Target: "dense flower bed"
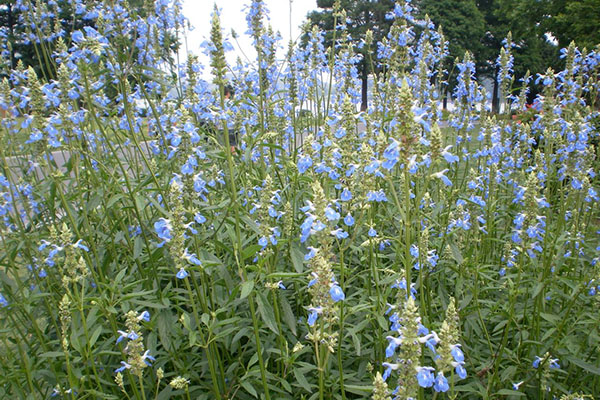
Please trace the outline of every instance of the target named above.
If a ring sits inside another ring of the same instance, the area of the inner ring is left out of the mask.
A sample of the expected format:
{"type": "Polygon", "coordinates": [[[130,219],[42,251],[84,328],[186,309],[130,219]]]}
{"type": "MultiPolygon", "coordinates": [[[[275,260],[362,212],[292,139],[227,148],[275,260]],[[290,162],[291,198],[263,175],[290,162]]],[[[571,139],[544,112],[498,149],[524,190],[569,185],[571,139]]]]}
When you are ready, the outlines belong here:
{"type": "Polygon", "coordinates": [[[16,2],[30,30],[45,76],[20,64],[0,83],[0,107],[3,111],[0,182],[0,398],[241,398],[398,398],[576,398],[600,392],[598,291],[600,244],[598,119],[600,52],[564,49],[565,68],[514,82],[510,37],[497,61],[504,114],[491,114],[487,95],[475,78],[475,66],[468,53],[458,65],[458,82],[450,91],[453,110],[443,113],[441,95],[449,85],[443,64],[449,43],[428,21],[416,21],[410,2],[397,2],[388,39],[374,44],[369,33],[359,45],[377,50],[378,58],[365,60],[377,70],[368,109],[359,113],[360,87],[356,70],[357,57],[341,9],[337,12],[336,52],[324,47],[324,33],[309,28],[306,47],[291,45],[286,60],[276,60],[277,37],[266,27],[262,2],[254,0],[248,10],[248,31],[258,51],[255,63],[227,66],[218,13],[213,14],[211,38],[203,45],[212,63],[204,67],[191,54],[185,65],[176,68],[165,49],[185,25],[177,1],[148,2],[142,10],[132,10],[122,1],[71,2],[68,10],[86,26],[66,36],[56,21],[58,3],[50,2],[43,8],[21,0],[16,2]],[[510,118],[511,111],[523,114],[531,78],[544,87],[525,118],[510,118]],[[212,82],[201,79],[206,68],[212,71],[212,82]]]}

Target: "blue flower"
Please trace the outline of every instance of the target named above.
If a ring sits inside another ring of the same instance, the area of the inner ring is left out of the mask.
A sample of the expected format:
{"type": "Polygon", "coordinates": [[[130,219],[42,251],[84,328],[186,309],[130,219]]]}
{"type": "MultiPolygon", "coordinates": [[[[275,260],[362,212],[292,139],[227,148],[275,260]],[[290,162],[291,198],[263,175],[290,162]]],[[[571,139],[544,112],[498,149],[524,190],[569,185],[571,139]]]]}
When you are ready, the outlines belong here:
{"type": "Polygon", "coordinates": [[[315,256],[318,251],[318,249],[312,247],[308,247],[309,251],[309,253],[308,253],[304,256],[304,260],[307,261],[311,259],[315,256]]]}
{"type": "Polygon", "coordinates": [[[160,218],[154,225],[155,230],[159,238],[167,242],[171,240],[172,239],[171,232],[172,227],[171,226],[170,221],[164,218],[160,218]]]}
{"type": "Polygon", "coordinates": [[[389,358],[393,357],[395,353],[397,347],[402,344],[402,339],[391,336],[387,336],[386,340],[389,340],[389,344],[386,348],[386,357],[389,358]]]}
{"type": "Polygon", "coordinates": [[[185,279],[189,274],[183,267],[181,268],[180,268],[176,275],[177,278],[180,279],[185,279]]]}
{"type": "Polygon", "coordinates": [[[196,213],[194,217],[195,222],[199,224],[201,224],[205,223],[207,219],[202,214],[198,213],[196,213]]]}
{"type": "Polygon", "coordinates": [[[420,386],[425,388],[433,386],[434,382],[434,376],[432,372],[435,369],[431,367],[418,367],[417,369],[417,373],[416,378],[417,376],[418,383],[420,386]]]}
{"type": "Polygon", "coordinates": [[[377,235],[377,231],[372,227],[371,227],[368,232],[368,235],[371,237],[375,237],[377,235]]]}
{"type": "Polygon", "coordinates": [[[344,189],[341,194],[341,200],[345,202],[346,201],[348,201],[352,199],[352,195],[350,191],[348,189],[344,189]]]}
{"type": "Polygon", "coordinates": [[[513,390],[518,391],[520,387],[524,382],[525,381],[521,381],[517,383],[513,383],[512,386],[513,390]]]}
{"type": "Polygon", "coordinates": [[[1,294],[0,295],[0,306],[3,307],[7,307],[9,303],[8,302],[5,297],[1,294]]]}
{"type": "Polygon", "coordinates": [[[447,146],[442,152],[441,154],[449,164],[452,164],[459,161],[460,159],[458,156],[454,155],[447,151],[453,146],[447,146]]]}
{"type": "Polygon", "coordinates": [[[84,251],[89,252],[89,248],[83,244],[81,239],[80,239],[75,243],[73,244],[73,248],[74,247],[84,250],[84,251]]]}
{"type": "Polygon", "coordinates": [[[399,365],[398,364],[394,364],[385,362],[381,365],[385,367],[387,367],[386,368],[382,377],[384,381],[389,377],[392,371],[398,369],[399,365]]]}
{"type": "Polygon", "coordinates": [[[532,364],[533,368],[538,368],[540,363],[543,359],[538,356],[536,356],[536,357],[532,364]]]}
{"type": "Polygon", "coordinates": [[[262,248],[263,250],[268,244],[268,239],[264,236],[262,236],[258,241],[258,243],[262,248]]]}
{"type": "Polygon", "coordinates": [[[121,361],[122,366],[114,370],[116,371],[113,372],[118,373],[124,371],[126,369],[132,368],[130,367],[132,366],[124,361],[121,361]]]}
{"type": "Polygon", "coordinates": [[[353,226],[355,222],[355,221],[351,214],[349,212],[344,219],[344,223],[348,226],[353,226]]]}
{"type": "Polygon", "coordinates": [[[340,214],[332,208],[329,206],[327,206],[324,211],[325,215],[326,218],[330,221],[335,221],[339,219],[340,218],[340,214]]]}
{"type": "Polygon", "coordinates": [[[323,310],[319,307],[320,308],[311,308],[313,307],[309,308],[310,313],[308,318],[307,321],[308,325],[312,327],[315,323],[318,317],[318,313],[319,315],[322,311],[323,310]]]}
{"type": "Polygon", "coordinates": [[[310,156],[306,155],[307,156],[303,156],[298,160],[297,167],[300,173],[303,174],[307,169],[311,167],[313,162],[310,156]]]}
{"type": "Polygon", "coordinates": [[[201,261],[198,259],[195,253],[188,253],[187,248],[186,250],[185,248],[183,257],[192,264],[199,266],[202,265],[201,261]]]}
{"type": "Polygon", "coordinates": [[[120,330],[116,331],[121,335],[117,338],[116,343],[116,344],[120,343],[123,339],[127,338],[129,334],[126,332],[120,330]]]}
{"type": "Polygon", "coordinates": [[[431,176],[438,179],[441,179],[444,184],[449,187],[453,185],[449,178],[444,174],[449,171],[446,168],[445,170],[432,174],[431,176]]]}
{"type": "Polygon", "coordinates": [[[342,229],[340,228],[337,229],[332,231],[331,230],[331,234],[335,236],[338,240],[344,239],[348,237],[348,233],[342,229]]]}
{"type": "Polygon", "coordinates": [[[410,248],[410,253],[414,258],[418,258],[419,256],[419,250],[417,246],[413,244],[410,248]]]}
{"type": "Polygon", "coordinates": [[[71,37],[72,35],[72,40],[77,43],[80,43],[84,41],[85,39],[83,33],[79,30],[72,32],[71,37]]]}
{"type": "Polygon", "coordinates": [[[339,285],[335,284],[330,288],[330,293],[331,297],[334,301],[335,302],[341,301],[345,299],[345,295],[343,291],[339,285]]]}
{"type": "Polygon", "coordinates": [[[464,363],[464,354],[460,348],[460,346],[458,343],[457,345],[451,346],[451,354],[456,362],[459,363],[464,363]]]}
{"type": "Polygon", "coordinates": [[[438,392],[445,392],[449,390],[449,385],[447,379],[443,374],[444,373],[440,372],[436,375],[434,386],[434,390],[438,392]]]}
{"type": "Polygon", "coordinates": [[[155,361],[155,358],[149,354],[149,350],[146,350],[144,354],[142,356],[142,360],[149,366],[151,366],[151,363],[147,360],[155,361]]]}
{"type": "Polygon", "coordinates": [[[143,311],[138,317],[137,319],[140,320],[144,320],[142,321],[149,322],[150,320],[150,313],[147,311],[143,311]]]}
{"type": "Polygon", "coordinates": [[[462,379],[465,379],[467,375],[466,369],[464,368],[463,364],[459,364],[455,367],[455,371],[458,376],[462,379]]]}

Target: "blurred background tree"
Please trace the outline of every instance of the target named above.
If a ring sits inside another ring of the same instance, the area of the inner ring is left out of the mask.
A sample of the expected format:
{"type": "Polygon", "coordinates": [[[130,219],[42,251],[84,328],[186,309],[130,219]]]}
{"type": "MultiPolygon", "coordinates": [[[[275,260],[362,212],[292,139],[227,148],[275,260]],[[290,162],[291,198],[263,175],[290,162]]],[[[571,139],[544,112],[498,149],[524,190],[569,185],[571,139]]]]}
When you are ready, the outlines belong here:
{"type": "MultiPolygon", "coordinates": [[[[54,49],[59,34],[68,46],[71,41],[71,33],[86,26],[95,27],[95,19],[85,19],[85,14],[95,6],[99,0],[86,0],[84,9],[73,9],[74,2],[67,0],[40,0],[29,2],[19,2],[15,0],[0,0],[0,50],[2,56],[0,66],[0,76],[5,68],[15,68],[20,59],[25,67],[33,67],[38,75],[48,78],[56,77],[52,62],[49,62],[49,55],[54,49]],[[34,7],[36,16],[36,24],[22,18],[29,13],[24,13],[22,8],[26,5],[34,7]],[[41,42],[37,41],[38,36],[46,37],[45,41],[41,42]],[[57,8],[60,12],[56,12],[57,8]]],[[[154,0],[127,0],[123,2],[129,7],[131,15],[145,17],[150,9],[154,9],[154,0]]],[[[163,55],[166,59],[175,54],[179,45],[177,37],[173,36],[170,40],[171,45],[166,49],[163,55]]],[[[130,47],[131,42],[125,44],[130,47]]]]}
{"type": "MultiPolygon", "coordinates": [[[[391,0],[340,0],[341,9],[347,10],[347,21],[348,32],[358,45],[360,39],[364,39],[367,31],[372,30],[374,42],[380,41],[387,35],[393,21],[386,18],[386,14],[393,11],[395,2],[391,0]]],[[[331,46],[333,38],[334,18],[334,0],[317,0],[317,6],[323,10],[310,12],[307,17],[311,26],[316,25],[326,33],[325,38],[325,46],[331,46]]],[[[359,75],[361,79],[361,109],[365,110],[367,106],[368,78],[371,66],[367,63],[366,47],[362,48],[355,46],[354,50],[362,55],[362,59],[357,66],[359,75]]],[[[373,45],[372,52],[373,50],[372,58],[376,59],[377,48],[373,45]]]]}

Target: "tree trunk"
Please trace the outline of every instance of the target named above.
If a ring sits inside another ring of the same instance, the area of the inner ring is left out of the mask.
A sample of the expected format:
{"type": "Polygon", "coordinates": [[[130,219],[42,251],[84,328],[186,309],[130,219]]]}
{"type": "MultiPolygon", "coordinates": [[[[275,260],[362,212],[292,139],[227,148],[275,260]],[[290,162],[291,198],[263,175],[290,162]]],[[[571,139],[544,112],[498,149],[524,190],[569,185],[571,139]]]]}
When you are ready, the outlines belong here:
{"type": "Polygon", "coordinates": [[[447,110],[448,94],[448,93],[447,89],[443,89],[443,110],[447,110]]]}
{"type": "Polygon", "coordinates": [[[497,66],[494,75],[494,82],[492,96],[492,112],[496,114],[498,114],[500,110],[499,109],[500,106],[499,101],[499,92],[498,75],[499,71],[497,66]]]}
{"type": "Polygon", "coordinates": [[[15,50],[14,29],[14,21],[12,7],[11,3],[7,3],[8,10],[8,14],[7,12],[8,17],[9,35],[9,41],[11,42],[10,59],[11,68],[14,69],[16,68],[15,54],[15,50]]]}
{"type": "Polygon", "coordinates": [[[366,70],[366,65],[363,69],[361,79],[361,111],[365,111],[367,109],[368,103],[368,74],[366,70]]]}

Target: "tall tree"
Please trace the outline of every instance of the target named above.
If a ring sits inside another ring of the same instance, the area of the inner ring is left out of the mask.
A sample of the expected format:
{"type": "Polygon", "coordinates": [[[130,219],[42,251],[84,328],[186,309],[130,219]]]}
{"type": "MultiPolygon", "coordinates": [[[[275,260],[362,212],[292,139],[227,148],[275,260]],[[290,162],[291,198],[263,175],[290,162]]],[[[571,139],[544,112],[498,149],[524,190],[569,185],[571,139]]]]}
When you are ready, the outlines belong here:
{"type": "MultiPolygon", "coordinates": [[[[528,70],[532,75],[545,72],[550,66],[556,70],[560,67],[560,60],[558,56],[559,47],[555,44],[547,34],[546,23],[555,17],[551,14],[550,2],[543,2],[536,0],[493,0],[497,4],[492,11],[506,30],[511,32],[515,46],[512,51],[514,58],[514,74],[516,79],[522,78],[528,70]]],[[[534,96],[537,92],[537,87],[532,84],[530,96],[534,96]]]]}
{"type": "MultiPolygon", "coordinates": [[[[386,14],[394,9],[395,0],[340,0],[340,8],[346,10],[348,33],[356,40],[364,38],[368,30],[372,30],[374,41],[381,41],[388,33],[393,21],[386,18],[386,14]]],[[[334,0],[317,0],[317,6],[323,10],[309,13],[308,18],[311,24],[316,25],[326,33],[325,39],[327,47],[332,45],[334,26],[334,0]]],[[[361,80],[361,109],[365,110],[367,106],[368,80],[370,66],[365,53],[366,49],[355,47],[355,51],[359,52],[364,56],[357,67],[361,80]]],[[[372,54],[373,59],[376,59],[376,54],[372,54]]]]}
{"type": "Polygon", "coordinates": [[[586,47],[590,50],[600,43],[600,0],[553,0],[548,5],[549,11],[546,15],[552,16],[547,18],[543,26],[545,28],[555,36],[559,43],[560,47],[567,47],[572,40],[580,47],[586,47]]]}
{"type": "Polygon", "coordinates": [[[450,57],[446,61],[446,68],[450,71],[449,82],[450,88],[454,83],[454,67],[456,59],[462,60],[467,50],[473,54],[478,65],[482,63],[481,56],[483,51],[482,40],[485,33],[485,21],[483,16],[476,4],[475,0],[464,0],[460,1],[448,0],[416,0],[415,5],[421,18],[428,16],[435,25],[442,28],[445,37],[448,42],[448,49],[450,57]]]}
{"type": "Polygon", "coordinates": [[[478,8],[475,0],[465,0],[461,1],[449,0],[421,0],[414,2],[421,16],[428,15],[433,23],[437,26],[441,26],[445,36],[449,43],[449,52],[451,57],[461,59],[467,50],[476,55],[481,54],[482,48],[481,40],[485,33],[485,22],[484,17],[478,8]]]}

